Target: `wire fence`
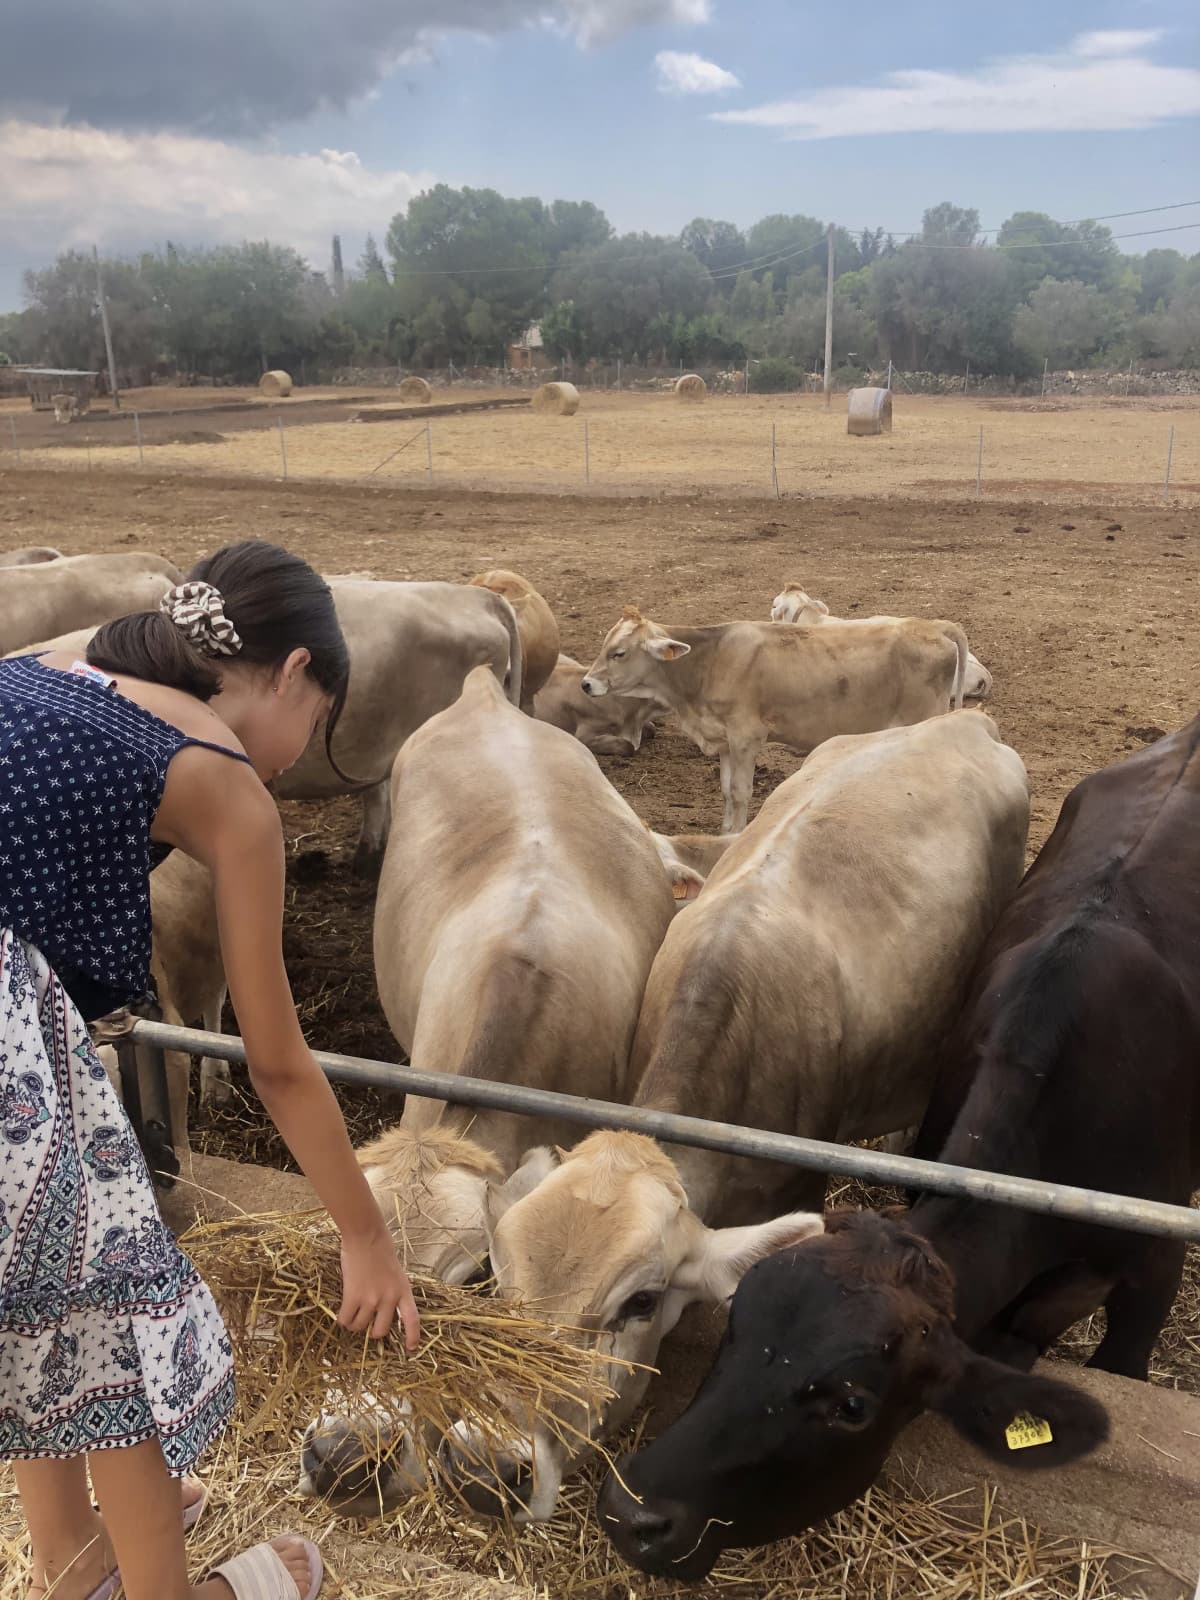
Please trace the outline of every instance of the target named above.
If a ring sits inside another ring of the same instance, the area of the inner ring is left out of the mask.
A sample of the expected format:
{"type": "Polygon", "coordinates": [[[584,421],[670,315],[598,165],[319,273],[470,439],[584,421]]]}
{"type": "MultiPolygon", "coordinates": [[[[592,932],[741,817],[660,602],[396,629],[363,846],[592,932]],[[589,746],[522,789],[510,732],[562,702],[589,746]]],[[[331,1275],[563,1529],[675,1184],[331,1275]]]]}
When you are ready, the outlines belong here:
{"type": "Polygon", "coordinates": [[[1031,398],[909,395],[894,384],[893,430],[871,438],[848,435],[845,396],[744,394],[712,392],[705,402],[686,404],[668,392],[585,390],[579,415],[553,417],[533,412],[518,387],[470,387],[461,383],[435,390],[430,406],[398,404],[387,390],[311,393],[278,402],[232,398],[223,403],[90,414],[65,425],[18,407],[0,413],[0,471],[6,466],[70,473],[141,473],[305,482],[335,481],[393,488],[437,487],[583,494],[708,493],[765,498],[828,496],[1072,500],[1119,504],[1200,500],[1200,396],[1031,398]]]}

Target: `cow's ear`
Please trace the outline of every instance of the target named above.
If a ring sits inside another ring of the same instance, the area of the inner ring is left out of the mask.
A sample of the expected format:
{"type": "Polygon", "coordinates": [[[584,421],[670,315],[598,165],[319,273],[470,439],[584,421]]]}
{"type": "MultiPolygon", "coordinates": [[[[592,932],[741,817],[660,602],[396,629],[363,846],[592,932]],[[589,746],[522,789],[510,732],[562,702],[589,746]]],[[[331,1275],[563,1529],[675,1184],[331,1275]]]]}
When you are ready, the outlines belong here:
{"type": "Polygon", "coordinates": [[[824,601],[816,598],[810,598],[809,604],[820,614],[825,616],[829,615],[829,607],[824,601]]]}
{"type": "Polygon", "coordinates": [[[701,1229],[695,1245],[672,1277],[672,1288],[689,1294],[693,1298],[720,1305],[732,1296],[745,1273],[766,1256],[819,1234],[824,1231],[824,1219],[820,1212],[798,1212],[785,1215],[761,1224],[720,1229],[701,1229]]]}
{"type": "Polygon", "coordinates": [[[644,641],[644,648],[650,655],[659,660],[666,661],[673,661],[689,653],[691,646],[681,641],[675,640],[668,637],[662,638],[651,638],[644,641]]]}
{"type": "Polygon", "coordinates": [[[1059,1379],[1023,1373],[968,1351],[954,1380],[931,1402],[932,1408],[945,1416],[959,1433],[991,1458],[1021,1471],[1064,1465],[1087,1454],[1108,1439],[1109,1417],[1103,1405],[1083,1390],[1059,1379]]]}
{"type": "Polygon", "coordinates": [[[693,901],[698,897],[704,886],[706,880],[697,871],[680,863],[675,863],[669,870],[673,896],[678,906],[693,901]]]}
{"type": "Polygon", "coordinates": [[[506,1181],[500,1184],[489,1183],[486,1198],[486,1211],[489,1230],[493,1230],[508,1209],[535,1189],[559,1164],[560,1155],[548,1147],[534,1147],[527,1152],[516,1169],[506,1181]]]}

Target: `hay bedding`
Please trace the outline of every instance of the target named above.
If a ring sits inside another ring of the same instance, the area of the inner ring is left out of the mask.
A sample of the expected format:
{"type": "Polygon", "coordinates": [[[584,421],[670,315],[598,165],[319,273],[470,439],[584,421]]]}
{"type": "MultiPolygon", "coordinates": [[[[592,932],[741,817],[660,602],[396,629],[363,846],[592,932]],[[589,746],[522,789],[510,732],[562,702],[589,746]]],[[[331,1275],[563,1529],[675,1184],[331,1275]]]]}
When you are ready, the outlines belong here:
{"type": "MultiPolygon", "coordinates": [[[[807,1536],[755,1551],[729,1553],[706,1583],[692,1587],[647,1578],[622,1566],[595,1521],[593,1506],[605,1459],[568,1486],[553,1522],[523,1529],[466,1518],[447,1494],[431,1488],[385,1519],[348,1521],[295,1493],[300,1433],[332,1387],[351,1397],[365,1391],[409,1403],[416,1418],[440,1428],[458,1414],[494,1421],[501,1389],[544,1406],[567,1385],[585,1384],[598,1394],[605,1388],[606,1365],[556,1338],[539,1322],[473,1291],[426,1282],[417,1285],[426,1331],[419,1353],[408,1359],[394,1340],[382,1347],[339,1331],[331,1320],[339,1285],[337,1238],[322,1215],[304,1213],[196,1226],[182,1241],[218,1295],[237,1351],[240,1400],[238,1419],[204,1466],[210,1504],[188,1544],[192,1571],[200,1573],[231,1552],[283,1531],[302,1531],[321,1544],[329,1574],[325,1594],[362,1600],[388,1600],[401,1593],[416,1600],[666,1600],[687,1595],[765,1600],[893,1600],[916,1595],[928,1600],[1003,1600],[1022,1592],[1046,1600],[1132,1600],[1144,1565],[1112,1552],[1045,1540],[1022,1521],[988,1515],[982,1532],[953,1500],[936,1502],[875,1491],[807,1536]]],[[[20,1600],[29,1576],[18,1507],[9,1476],[0,1481],[0,1600],[20,1600]]]]}

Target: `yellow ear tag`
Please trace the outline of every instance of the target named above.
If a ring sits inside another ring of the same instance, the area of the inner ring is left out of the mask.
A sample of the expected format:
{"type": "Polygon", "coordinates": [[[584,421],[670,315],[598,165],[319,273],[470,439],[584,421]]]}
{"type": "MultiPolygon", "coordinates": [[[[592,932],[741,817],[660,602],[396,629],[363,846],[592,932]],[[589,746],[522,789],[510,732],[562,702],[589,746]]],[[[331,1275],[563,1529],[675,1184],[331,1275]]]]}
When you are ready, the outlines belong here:
{"type": "Polygon", "coordinates": [[[1048,1422],[1027,1413],[1017,1414],[1006,1430],[1005,1435],[1008,1447],[1012,1451],[1053,1443],[1053,1434],[1048,1422]]]}
{"type": "Polygon", "coordinates": [[[677,901],[687,900],[689,887],[687,881],[679,879],[675,879],[672,884],[673,898],[677,901]]]}

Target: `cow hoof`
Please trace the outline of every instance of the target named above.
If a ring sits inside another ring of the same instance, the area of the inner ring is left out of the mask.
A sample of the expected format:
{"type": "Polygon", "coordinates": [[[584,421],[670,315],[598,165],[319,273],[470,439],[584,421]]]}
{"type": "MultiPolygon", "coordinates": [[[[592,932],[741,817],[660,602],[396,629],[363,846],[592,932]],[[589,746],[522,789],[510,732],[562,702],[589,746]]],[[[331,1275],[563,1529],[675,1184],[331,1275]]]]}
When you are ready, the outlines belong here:
{"type": "Polygon", "coordinates": [[[225,1108],[231,1103],[233,1096],[230,1067],[227,1062],[206,1058],[202,1061],[200,1079],[200,1106],[207,1107],[225,1108]]]}

